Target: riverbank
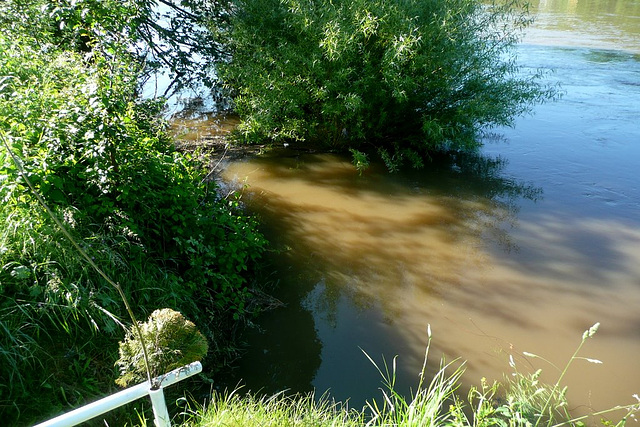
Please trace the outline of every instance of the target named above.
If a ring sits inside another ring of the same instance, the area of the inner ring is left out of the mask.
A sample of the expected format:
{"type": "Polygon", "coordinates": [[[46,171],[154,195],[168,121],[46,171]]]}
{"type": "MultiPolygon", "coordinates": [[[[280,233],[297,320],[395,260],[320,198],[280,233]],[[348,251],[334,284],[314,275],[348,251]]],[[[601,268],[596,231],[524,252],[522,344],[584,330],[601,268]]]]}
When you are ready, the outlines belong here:
{"type": "Polygon", "coordinates": [[[169,120],[171,132],[175,139],[176,148],[180,151],[198,156],[201,161],[206,160],[208,171],[207,176],[211,178],[219,174],[226,163],[238,160],[261,153],[268,147],[264,144],[235,144],[230,141],[231,134],[238,124],[240,119],[232,113],[203,112],[184,110],[179,114],[175,115],[169,120]]]}
{"type": "Polygon", "coordinates": [[[464,363],[456,360],[448,363],[442,360],[433,377],[428,377],[427,369],[430,338],[417,385],[409,397],[398,392],[395,387],[396,363],[383,361],[379,364],[365,354],[381,375],[382,388],[380,396],[367,402],[363,408],[350,407],[348,401],[336,402],[327,394],[319,396],[314,393],[291,395],[285,391],[271,395],[246,394],[240,389],[213,394],[208,404],[194,409],[185,426],[198,427],[223,425],[260,426],[341,426],[393,426],[432,427],[450,426],[454,427],[533,426],[581,426],[598,424],[621,427],[629,420],[635,420],[636,414],[640,409],[640,398],[636,395],[637,403],[580,416],[571,415],[566,397],[566,389],[562,387],[561,380],[573,361],[580,358],[579,353],[583,344],[597,332],[597,323],[584,333],[580,345],[565,367],[559,381],[551,385],[540,383],[540,371],[533,374],[520,373],[513,358],[510,363],[513,373],[501,382],[488,383],[483,377],[480,384],[471,388],[466,396],[460,395],[461,380],[464,370],[464,363]]]}
{"type": "MultiPolygon", "coordinates": [[[[90,61],[76,52],[56,48],[26,34],[0,34],[0,199],[0,294],[0,419],[9,425],[33,424],[115,391],[117,376],[128,372],[114,368],[127,325],[144,320],[157,309],[170,308],[181,313],[205,335],[210,351],[203,363],[210,376],[229,364],[236,352],[235,331],[256,312],[256,272],[268,243],[257,230],[256,220],[245,213],[235,199],[219,198],[217,184],[202,182],[204,166],[178,152],[160,116],[164,101],[138,100],[131,58],[109,59],[110,69],[101,69],[101,60],[90,61]]],[[[108,415],[110,424],[129,424],[131,412],[108,415]]]]}

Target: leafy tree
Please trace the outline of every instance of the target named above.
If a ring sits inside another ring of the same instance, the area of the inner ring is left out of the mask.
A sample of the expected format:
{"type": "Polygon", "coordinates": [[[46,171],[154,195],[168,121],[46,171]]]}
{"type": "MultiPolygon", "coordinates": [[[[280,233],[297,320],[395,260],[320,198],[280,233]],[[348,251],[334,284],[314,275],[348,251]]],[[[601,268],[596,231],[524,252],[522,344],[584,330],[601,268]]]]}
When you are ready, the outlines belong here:
{"type": "Polygon", "coordinates": [[[193,87],[202,82],[211,86],[213,81],[209,63],[225,55],[222,43],[225,37],[229,13],[227,0],[7,0],[0,3],[0,27],[17,37],[29,35],[41,45],[51,44],[62,49],[88,53],[98,51],[104,56],[112,58],[128,54],[136,59],[142,72],[139,76],[141,83],[155,73],[168,73],[172,82],[163,95],[167,95],[187,87],[193,87]]]}
{"type": "Polygon", "coordinates": [[[231,60],[220,66],[221,74],[235,101],[235,107],[242,119],[239,130],[244,141],[269,140],[273,141],[294,140],[356,150],[377,151],[391,169],[406,160],[418,167],[424,155],[436,148],[469,148],[478,145],[476,135],[480,129],[510,123],[515,116],[527,111],[531,105],[552,96],[554,92],[529,76],[522,76],[510,52],[523,28],[529,23],[524,3],[519,0],[488,4],[473,0],[236,0],[230,40],[231,60]]]}

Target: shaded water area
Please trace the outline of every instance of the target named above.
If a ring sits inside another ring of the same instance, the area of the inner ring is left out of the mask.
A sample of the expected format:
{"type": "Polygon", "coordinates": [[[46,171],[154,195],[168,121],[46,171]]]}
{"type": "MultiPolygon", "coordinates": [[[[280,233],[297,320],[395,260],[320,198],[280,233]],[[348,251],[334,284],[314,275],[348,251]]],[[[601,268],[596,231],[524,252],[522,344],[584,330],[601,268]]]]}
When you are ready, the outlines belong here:
{"type": "Polygon", "coordinates": [[[554,383],[559,373],[543,361],[522,356],[523,351],[539,354],[557,365],[564,365],[579,343],[583,331],[598,321],[603,326],[587,344],[582,355],[603,361],[602,366],[577,360],[567,375],[571,408],[578,413],[634,402],[631,394],[640,393],[640,20],[640,1],[534,1],[538,21],[517,52],[524,67],[556,69],[548,78],[561,83],[566,95],[559,101],[536,107],[533,115],[519,119],[514,128],[498,129],[477,154],[438,155],[424,170],[390,174],[378,164],[359,177],[347,157],[276,149],[261,157],[228,163],[222,176],[229,185],[248,185],[242,198],[259,217],[278,252],[273,254],[275,294],[287,306],[265,313],[245,338],[249,346],[228,384],[241,380],[248,389],[271,393],[280,390],[330,392],[332,396],[360,408],[367,399],[380,396],[381,378],[362,351],[377,361],[398,355],[398,384],[404,391],[417,384],[430,325],[434,335],[430,366],[436,369],[440,356],[467,360],[464,383],[479,385],[481,377],[500,380],[511,371],[508,361],[511,354],[519,371],[543,368],[546,381],[554,383]]]}

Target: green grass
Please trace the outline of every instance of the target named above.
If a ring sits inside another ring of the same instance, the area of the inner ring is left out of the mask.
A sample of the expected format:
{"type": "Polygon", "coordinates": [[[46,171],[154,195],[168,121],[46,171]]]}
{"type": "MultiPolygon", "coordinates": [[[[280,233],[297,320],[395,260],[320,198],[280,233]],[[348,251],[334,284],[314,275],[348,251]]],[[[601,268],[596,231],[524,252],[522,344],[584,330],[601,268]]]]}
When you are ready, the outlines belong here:
{"type": "Polygon", "coordinates": [[[312,426],[361,426],[365,421],[363,413],[351,410],[339,403],[332,402],[324,396],[317,400],[313,394],[291,397],[282,393],[267,397],[257,397],[249,394],[243,395],[237,391],[229,393],[215,394],[208,405],[191,411],[192,419],[184,424],[188,426],[235,426],[258,427],[271,426],[275,427],[312,426]]]}
{"type": "MultiPolygon", "coordinates": [[[[396,391],[395,382],[396,358],[390,367],[385,361],[381,367],[367,355],[370,361],[380,373],[385,387],[379,401],[373,400],[360,410],[352,409],[341,403],[331,401],[325,394],[318,399],[312,394],[291,397],[281,393],[268,397],[260,397],[250,394],[242,394],[239,389],[229,393],[214,393],[208,405],[188,409],[185,413],[187,420],[184,424],[189,427],[228,426],[408,426],[487,427],[584,426],[586,422],[622,427],[640,411],[640,398],[636,404],[615,407],[582,417],[573,418],[567,409],[566,388],[561,386],[561,382],[570,365],[577,360],[594,360],[577,356],[585,341],[595,333],[597,324],[583,334],[582,341],[561,372],[557,382],[553,384],[544,384],[539,381],[540,371],[533,374],[524,374],[517,371],[502,384],[496,382],[489,384],[483,379],[480,387],[472,387],[465,399],[457,393],[464,370],[464,363],[440,361],[440,368],[430,381],[425,378],[430,342],[430,338],[416,391],[407,398],[396,391]],[[601,417],[609,415],[616,416],[619,421],[609,421],[601,417]]],[[[524,354],[530,357],[539,357],[528,353],[524,354]]]]}
{"type": "MultiPolygon", "coordinates": [[[[127,319],[117,293],[101,280],[46,215],[28,206],[4,204],[0,208],[0,223],[4,224],[0,232],[0,292],[3,297],[0,303],[0,367],[0,412],[8,423],[27,423],[44,417],[43,408],[52,413],[82,404],[87,399],[115,389],[113,382],[116,374],[113,365],[117,352],[117,342],[124,334],[123,323],[127,319]]],[[[133,299],[140,291],[154,287],[162,278],[151,262],[144,262],[144,255],[124,239],[103,234],[98,231],[73,229],[71,214],[63,215],[67,219],[66,224],[80,244],[99,264],[106,267],[125,288],[128,296],[133,299]]],[[[145,292],[148,298],[170,305],[172,297],[166,289],[155,292],[145,292]]]]}

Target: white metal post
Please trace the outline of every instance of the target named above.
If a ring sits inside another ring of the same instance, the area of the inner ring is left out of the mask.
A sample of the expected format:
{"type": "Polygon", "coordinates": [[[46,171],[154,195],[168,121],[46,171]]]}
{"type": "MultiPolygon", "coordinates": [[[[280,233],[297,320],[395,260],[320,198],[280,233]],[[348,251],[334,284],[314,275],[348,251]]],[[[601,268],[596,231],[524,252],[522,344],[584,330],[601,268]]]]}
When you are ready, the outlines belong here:
{"type": "Polygon", "coordinates": [[[151,401],[154,415],[154,419],[156,427],[171,427],[171,423],[170,418],[166,404],[164,396],[162,386],[157,389],[150,389],[149,394],[151,401]]]}

